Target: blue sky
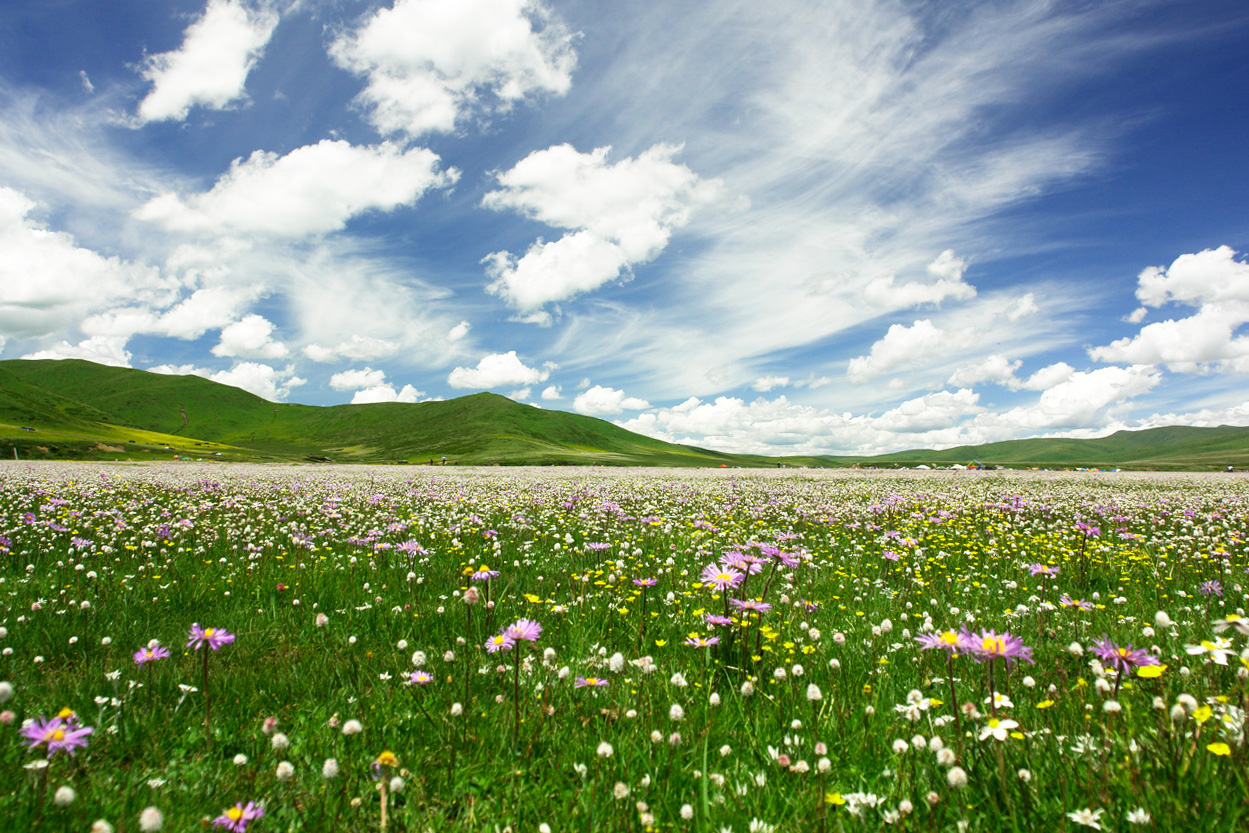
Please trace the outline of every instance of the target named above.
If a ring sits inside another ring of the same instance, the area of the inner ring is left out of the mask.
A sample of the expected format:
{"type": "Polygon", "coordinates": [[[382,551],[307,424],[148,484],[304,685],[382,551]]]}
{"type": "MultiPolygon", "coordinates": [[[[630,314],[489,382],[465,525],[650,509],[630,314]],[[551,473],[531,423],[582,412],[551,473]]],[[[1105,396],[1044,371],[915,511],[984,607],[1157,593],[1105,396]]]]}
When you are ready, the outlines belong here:
{"type": "Polygon", "coordinates": [[[580,0],[7,0],[0,9],[0,358],[74,357],[162,372],[200,374],[277,400],[318,404],[447,398],[489,389],[538,406],[596,415],[645,434],[719,449],[763,453],[871,453],[1039,436],[1088,436],[1167,424],[1249,424],[1249,153],[1249,7],[1242,2],[916,2],[912,0],[627,3],[580,0]]]}

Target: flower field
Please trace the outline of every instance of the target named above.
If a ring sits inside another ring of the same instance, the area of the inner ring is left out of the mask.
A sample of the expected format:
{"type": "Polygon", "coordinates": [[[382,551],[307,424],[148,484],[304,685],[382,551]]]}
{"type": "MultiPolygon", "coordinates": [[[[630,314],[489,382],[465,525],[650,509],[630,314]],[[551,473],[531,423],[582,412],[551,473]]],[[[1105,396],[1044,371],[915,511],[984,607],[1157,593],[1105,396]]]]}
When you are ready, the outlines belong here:
{"type": "Polygon", "coordinates": [[[1236,476],[1030,475],[1010,473],[679,472],[663,470],[8,465],[0,473],[0,817],[10,830],[115,831],[589,831],[1085,830],[1242,831],[1249,828],[1248,619],[1249,482],[1236,476]]]}

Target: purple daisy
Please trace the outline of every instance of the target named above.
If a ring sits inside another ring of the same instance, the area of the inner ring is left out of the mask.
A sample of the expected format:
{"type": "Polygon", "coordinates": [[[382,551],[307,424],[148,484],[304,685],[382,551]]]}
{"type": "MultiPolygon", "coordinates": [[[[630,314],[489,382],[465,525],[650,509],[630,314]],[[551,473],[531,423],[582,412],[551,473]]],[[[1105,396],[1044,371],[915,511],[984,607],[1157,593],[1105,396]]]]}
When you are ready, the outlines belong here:
{"type": "Polygon", "coordinates": [[[499,571],[490,569],[483,565],[472,573],[471,580],[481,582],[488,581],[499,576],[499,571]]]}
{"type": "Polygon", "coordinates": [[[584,688],[588,687],[593,688],[604,687],[608,685],[608,680],[602,678],[577,676],[574,683],[575,688],[584,688]]]}
{"type": "Polygon", "coordinates": [[[410,686],[413,685],[424,686],[432,680],[432,675],[422,670],[418,670],[410,673],[405,684],[410,686]]]}
{"type": "Polygon", "coordinates": [[[953,655],[966,651],[959,634],[951,630],[947,630],[939,633],[922,634],[914,638],[923,650],[931,650],[935,649],[944,650],[953,655]]]}
{"type": "Polygon", "coordinates": [[[249,823],[264,816],[264,809],[262,805],[258,805],[250,801],[245,805],[241,802],[225,811],[213,821],[213,826],[223,828],[232,833],[245,833],[249,823]]]}
{"type": "Polygon", "coordinates": [[[711,564],[704,569],[700,578],[703,583],[712,585],[717,590],[723,590],[727,588],[737,588],[745,578],[745,574],[733,568],[717,564],[711,564]]]}
{"type": "Polygon", "coordinates": [[[684,644],[691,647],[704,648],[718,644],[721,637],[715,636],[705,638],[700,636],[688,636],[684,644]]]}
{"type": "Polygon", "coordinates": [[[495,653],[501,651],[510,651],[515,645],[515,640],[511,638],[505,632],[496,635],[485,642],[485,647],[488,653],[495,653]]]}
{"type": "Polygon", "coordinates": [[[986,629],[977,634],[965,628],[960,633],[960,640],[964,649],[978,659],[987,660],[1004,658],[1009,666],[1021,658],[1033,664],[1032,649],[1024,644],[1021,638],[1005,632],[999,634],[991,629],[986,629]]]}
{"type": "Polygon", "coordinates": [[[730,598],[730,603],[737,611],[753,613],[757,615],[761,615],[772,610],[772,604],[755,599],[738,600],[734,598],[730,598]]]}
{"type": "Polygon", "coordinates": [[[1121,674],[1127,673],[1134,667],[1158,665],[1159,661],[1145,649],[1136,649],[1130,644],[1125,647],[1118,646],[1107,637],[1103,637],[1100,641],[1095,642],[1091,650],[1101,659],[1104,665],[1112,666],[1121,674]]]}
{"type": "Polygon", "coordinates": [[[729,617],[717,614],[706,614],[704,617],[705,622],[709,625],[714,626],[728,626],[733,624],[733,619],[729,617]]]}
{"type": "Polygon", "coordinates": [[[537,622],[526,618],[522,618],[506,628],[503,634],[514,642],[523,640],[532,642],[537,641],[542,632],[542,626],[537,622]]]}
{"type": "Polygon", "coordinates": [[[154,661],[170,657],[170,653],[169,649],[158,644],[154,644],[140,649],[133,654],[133,659],[136,664],[141,666],[148,662],[154,661]]]}
{"type": "Polygon", "coordinates": [[[185,647],[192,648],[197,651],[206,643],[214,652],[236,640],[235,635],[222,628],[210,628],[204,629],[200,627],[199,623],[193,623],[189,635],[189,640],[185,647]]]}
{"type": "Polygon", "coordinates": [[[85,739],[94,732],[94,727],[78,726],[74,718],[67,719],[57,716],[46,720],[41,717],[22,729],[21,733],[29,743],[29,749],[33,750],[41,746],[46,746],[48,757],[60,751],[65,751],[72,755],[76,748],[85,747],[89,741],[85,739]]]}
{"type": "Polygon", "coordinates": [[[634,578],[632,581],[633,584],[640,587],[651,587],[657,585],[657,579],[652,577],[647,577],[645,578],[634,578]]]}
{"type": "Polygon", "coordinates": [[[1090,602],[1079,599],[1074,599],[1065,593],[1060,596],[1059,605],[1065,607],[1075,607],[1085,611],[1092,610],[1095,606],[1090,602]]]}
{"type": "Polygon", "coordinates": [[[1047,576],[1053,576],[1059,574],[1059,568],[1039,563],[1034,563],[1027,566],[1032,576],[1042,575],[1047,576]]]}

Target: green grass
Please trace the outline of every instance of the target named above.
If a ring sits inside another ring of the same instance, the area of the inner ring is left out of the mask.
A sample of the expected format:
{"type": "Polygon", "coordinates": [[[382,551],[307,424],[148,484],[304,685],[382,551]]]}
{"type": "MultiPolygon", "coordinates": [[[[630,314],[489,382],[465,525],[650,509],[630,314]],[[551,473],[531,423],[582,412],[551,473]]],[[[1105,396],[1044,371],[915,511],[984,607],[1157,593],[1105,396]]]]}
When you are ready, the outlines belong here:
{"type": "MultiPolygon", "coordinates": [[[[657,472],[256,468],[35,465],[0,467],[2,678],[14,686],[0,740],[0,813],[11,830],[86,830],[98,817],[132,831],[144,807],[160,808],[167,830],[193,830],[237,802],[260,801],[267,811],[252,831],[380,830],[381,805],[370,765],[385,750],[396,755],[403,789],[386,797],[390,831],[592,830],[879,830],[895,812],[904,830],[1078,831],[1067,814],[1101,809],[1104,829],[1125,830],[1130,811],[1148,811],[1153,831],[1239,831],[1249,820],[1248,748],[1238,722],[1249,700],[1234,654],[1226,667],[1184,649],[1216,638],[1212,626],[1243,606],[1248,490],[1241,480],[931,479],[735,473],[732,477],[657,472]],[[966,625],[1022,636],[1037,662],[995,671],[1020,736],[980,740],[990,723],[987,665],[919,649],[914,634],[966,625]],[[774,610],[717,630],[704,621],[727,601],[698,579],[707,563],[740,550],[762,556],[765,568],[734,595],[768,601],[774,610]],[[19,739],[17,724],[70,707],[95,732],[75,755],[54,754],[46,771],[26,768],[42,756],[19,739]],[[1117,678],[1090,664],[1090,646],[1099,638],[1156,648],[1167,669],[1159,679],[1117,678]],[[192,622],[237,634],[236,642],[208,655],[211,723],[205,721],[203,654],[183,647],[192,622]],[[521,617],[542,623],[538,641],[492,655],[485,642],[521,617]],[[153,638],[172,649],[173,657],[140,668],[130,654],[153,638]],[[690,633],[723,637],[712,649],[686,646],[690,633]],[[857,817],[835,799],[875,796],[857,817]],[[796,554],[790,569],[751,540],[796,554]],[[1038,561],[1059,568],[1057,577],[1033,577],[1026,565],[1038,561]],[[402,684],[418,663],[432,677],[424,686],[402,684]],[[51,796],[64,785],[77,792],[72,804],[56,807],[51,796]],[[607,678],[607,688],[575,688],[576,676],[607,678]],[[1089,601],[1089,610],[1057,605],[1061,593],[1089,601]],[[954,723],[955,703],[973,703],[978,713],[954,723]],[[484,565],[500,573],[486,585],[468,577],[484,565]],[[283,747],[263,731],[269,717],[290,743],[283,747]],[[1200,586],[1221,580],[1225,596],[1201,596],[1200,586]],[[967,772],[967,787],[950,786],[952,765],[967,772]],[[485,596],[471,608],[461,596],[471,585],[485,596]],[[360,720],[361,734],[343,735],[347,720],[360,720]],[[1100,527],[1087,539],[1076,522],[1100,527]],[[1176,624],[1155,625],[1159,609],[1176,624]],[[943,764],[936,737],[954,759],[943,764]],[[322,776],[331,757],[339,774],[322,776]]],[[[1229,630],[1234,652],[1247,638],[1229,630]]]]}

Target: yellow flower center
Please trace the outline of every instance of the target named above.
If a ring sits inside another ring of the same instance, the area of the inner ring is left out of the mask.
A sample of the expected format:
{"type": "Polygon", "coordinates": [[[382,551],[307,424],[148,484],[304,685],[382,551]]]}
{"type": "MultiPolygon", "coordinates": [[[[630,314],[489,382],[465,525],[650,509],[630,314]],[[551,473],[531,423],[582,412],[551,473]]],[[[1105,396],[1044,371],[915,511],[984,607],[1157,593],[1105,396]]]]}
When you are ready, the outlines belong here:
{"type": "Polygon", "coordinates": [[[233,821],[237,821],[241,819],[244,812],[242,808],[236,806],[229,809],[224,814],[233,821]]]}
{"type": "Polygon", "coordinates": [[[204,630],[204,638],[211,639],[214,633],[214,628],[211,628],[204,630]]]}
{"type": "Polygon", "coordinates": [[[63,719],[68,719],[74,717],[75,713],[71,708],[65,707],[59,713],[58,711],[57,717],[63,719]]]}
{"type": "Polygon", "coordinates": [[[1003,640],[996,638],[987,638],[983,640],[982,649],[985,653],[996,654],[1003,653],[1005,648],[1003,640]]]}
{"type": "Polygon", "coordinates": [[[941,642],[950,645],[955,645],[959,642],[957,634],[951,631],[943,632],[940,637],[941,642]]]}
{"type": "Polygon", "coordinates": [[[44,737],[44,741],[58,742],[64,739],[64,731],[58,728],[47,732],[44,737]]]}

